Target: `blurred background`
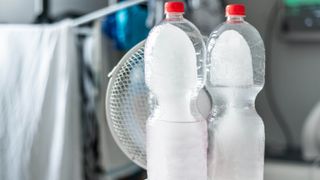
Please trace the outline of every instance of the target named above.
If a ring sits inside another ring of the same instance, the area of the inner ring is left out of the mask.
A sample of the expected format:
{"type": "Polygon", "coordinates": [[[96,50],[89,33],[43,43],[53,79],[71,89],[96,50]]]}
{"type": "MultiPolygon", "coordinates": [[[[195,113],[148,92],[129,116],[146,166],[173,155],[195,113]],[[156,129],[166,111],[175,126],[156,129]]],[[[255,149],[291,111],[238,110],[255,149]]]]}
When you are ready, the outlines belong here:
{"type": "MultiPolygon", "coordinates": [[[[116,4],[131,1],[117,0],[0,0],[0,140],[0,180],[27,179],[38,180],[83,179],[87,180],[102,179],[142,179],[146,177],[144,170],[129,160],[118,147],[109,130],[105,114],[105,95],[109,78],[108,75],[123,56],[127,52],[135,45],[146,38],[150,29],[162,19],[162,0],[142,1],[126,9],[116,10],[116,4]],[[103,8],[110,8],[105,11],[96,11],[103,8]],[[89,19],[96,16],[103,17],[89,19]]],[[[186,17],[198,26],[203,35],[208,36],[216,26],[224,21],[224,7],[230,3],[245,3],[247,10],[246,20],[257,28],[265,42],[266,50],[266,84],[256,101],[256,107],[265,124],[266,130],[266,157],[265,180],[295,180],[320,179],[320,43],[320,0],[236,0],[186,0],[187,8],[186,17]]]]}

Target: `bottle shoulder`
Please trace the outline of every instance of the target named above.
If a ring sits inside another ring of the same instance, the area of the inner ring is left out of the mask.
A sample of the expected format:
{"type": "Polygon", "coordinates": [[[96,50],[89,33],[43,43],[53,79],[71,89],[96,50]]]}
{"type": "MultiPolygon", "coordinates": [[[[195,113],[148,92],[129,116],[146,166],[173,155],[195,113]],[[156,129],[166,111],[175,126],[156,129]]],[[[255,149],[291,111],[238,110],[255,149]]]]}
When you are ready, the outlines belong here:
{"type": "Polygon", "coordinates": [[[245,21],[241,23],[235,23],[225,22],[223,23],[219,26],[210,34],[209,39],[209,43],[215,42],[215,40],[219,38],[220,35],[226,31],[231,30],[235,31],[242,35],[244,39],[248,42],[249,46],[257,45],[264,48],[264,44],[261,36],[257,29],[249,23],[245,21]]]}
{"type": "MultiPolygon", "coordinates": [[[[155,74],[155,70],[151,71],[151,66],[157,66],[157,71],[162,72],[172,80],[176,77],[180,77],[191,78],[197,81],[197,89],[204,86],[205,78],[205,69],[206,65],[205,62],[207,53],[206,52],[206,47],[203,39],[198,29],[191,23],[185,19],[173,20],[166,19],[152,29],[146,41],[145,48],[145,62],[146,64],[145,69],[146,77],[149,77],[152,73],[155,74]],[[163,65],[163,70],[160,69],[160,65],[163,65]],[[190,69],[192,69],[192,73],[190,73],[190,69]]],[[[192,84],[189,79],[185,84],[192,84]]],[[[180,84],[185,81],[178,80],[180,84]]],[[[167,79],[165,83],[169,83],[167,79]]]]}
{"type": "Polygon", "coordinates": [[[235,86],[242,85],[256,85],[263,86],[265,77],[265,48],[263,40],[257,30],[250,23],[243,21],[239,23],[234,23],[226,22],[222,24],[215,30],[211,34],[208,41],[208,70],[209,68],[208,78],[209,86],[220,85],[230,85],[235,86]],[[231,53],[225,53],[226,51],[231,53]]]}
{"type": "MultiPolygon", "coordinates": [[[[191,39],[192,40],[196,40],[203,41],[203,39],[201,33],[197,27],[191,22],[188,20],[184,18],[177,20],[171,20],[165,19],[162,21],[151,30],[150,34],[152,34],[158,32],[167,25],[169,24],[179,28],[180,29],[186,33],[191,39]]],[[[204,44],[203,45],[204,47],[204,44]]]]}

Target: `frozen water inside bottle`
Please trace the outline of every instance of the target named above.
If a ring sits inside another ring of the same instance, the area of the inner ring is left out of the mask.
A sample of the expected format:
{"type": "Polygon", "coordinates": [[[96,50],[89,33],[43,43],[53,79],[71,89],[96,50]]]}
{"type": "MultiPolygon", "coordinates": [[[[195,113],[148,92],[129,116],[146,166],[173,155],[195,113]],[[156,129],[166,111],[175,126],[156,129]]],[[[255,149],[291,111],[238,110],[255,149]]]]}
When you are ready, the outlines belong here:
{"type": "Polygon", "coordinates": [[[262,180],[263,176],[265,135],[263,122],[255,110],[255,98],[264,85],[265,62],[264,45],[259,33],[256,29],[244,20],[244,6],[232,5],[236,8],[227,9],[227,21],[220,26],[211,34],[208,44],[208,55],[209,69],[207,87],[213,99],[213,106],[209,121],[209,141],[208,164],[208,180],[262,180]]]}

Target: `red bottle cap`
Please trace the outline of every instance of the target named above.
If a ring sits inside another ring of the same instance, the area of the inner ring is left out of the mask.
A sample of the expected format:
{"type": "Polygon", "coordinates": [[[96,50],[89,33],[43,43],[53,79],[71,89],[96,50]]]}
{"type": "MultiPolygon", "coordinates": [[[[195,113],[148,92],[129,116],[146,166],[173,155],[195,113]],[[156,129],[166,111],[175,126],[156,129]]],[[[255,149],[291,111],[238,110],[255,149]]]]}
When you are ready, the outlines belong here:
{"type": "Polygon", "coordinates": [[[227,5],[226,8],[226,16],[245,16],[245,6],[242,4],[229,4],[231,5],[227,5]]]}
{"type": "Polygon", "coordinates": [[[183,13],[184,11],[184,3],[182,2],[166,2],[165,5],[165,12],[168,13],[183,13]]]}

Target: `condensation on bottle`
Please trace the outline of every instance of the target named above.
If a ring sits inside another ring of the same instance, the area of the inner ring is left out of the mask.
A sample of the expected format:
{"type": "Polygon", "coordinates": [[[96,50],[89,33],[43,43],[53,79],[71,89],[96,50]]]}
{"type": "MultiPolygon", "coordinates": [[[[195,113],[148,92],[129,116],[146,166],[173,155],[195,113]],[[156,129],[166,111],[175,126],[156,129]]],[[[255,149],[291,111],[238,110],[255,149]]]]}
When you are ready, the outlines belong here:
{"type": "Polygon", "coordinates": [[[265,66],[265,51],[263,41],[258,31],[251,25],[244,20],[245,14],[245,9],[244,5],[238,4],[234,4],[226,6],[226,21],[213,31],[208,40],[208,66],[207,87],[213,101],[213,105],[208,124],[209,131],[208,172],[208,180],[263,180],[264,158],[265,136],[264,123],[255,110],[255,100],[257,95],[264,86],[265,66]]]}
{"type": "Polygon", "coordinates": [[[190,22],[183,18],[184,10],[184,4],[181,2],[167,2],[165,5],[166,17],[161,23],[152,29],[147,39],[145,47],[145,79],[147,86],[151,92],[151,103],[154,111],[147,121],[147,160],[148,180],[196,180],[207,180],[207,125],[206,121],[200,114],[196,106],[196,99],[200,90],[204,86],[205,78],[206,47],[202,37],[198,29],[190,22]]]}

